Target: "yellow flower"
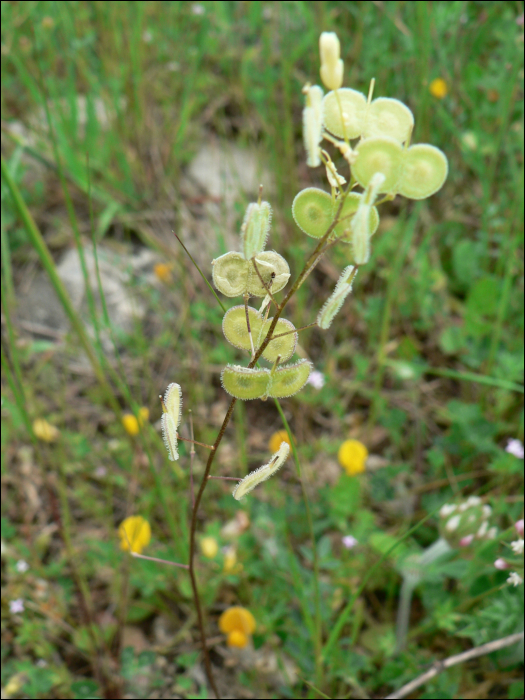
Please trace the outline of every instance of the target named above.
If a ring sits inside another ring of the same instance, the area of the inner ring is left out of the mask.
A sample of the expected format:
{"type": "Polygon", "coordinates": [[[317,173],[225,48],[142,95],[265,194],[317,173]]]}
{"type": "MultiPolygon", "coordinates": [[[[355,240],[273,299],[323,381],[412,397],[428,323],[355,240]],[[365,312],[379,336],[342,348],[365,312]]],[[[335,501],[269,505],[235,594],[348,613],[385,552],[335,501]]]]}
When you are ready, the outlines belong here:
{"type": "Polygon", "coordinates": [[[272,454],[278,451],[282,442],[287,443],[291,447],[289,438],[286,430],[280,430],[272,434],[268,444],[269,450],[272,454]]]}
{"type": "Polygon", "coordinates": [[[240,606],[233,606],[222,613],[219,620],[219,627],[222,632],[227,635],[227,644],[231,647],[244,648],[248,643],[248,638],[252,635],[256,628],[256,624],[255,619],[250,611],[240,606]]]}
{"type": "Polygon", "coordinates": [[[144,548],[149,544],[151,537],[151,529],[147,520],[140,516],[130,516],[120,524],[118,532],[121,542],[120,546],[122,550],[135,552],[140,554],[144,548]]]}
{"type": "Polygon", "coordinates": [[[364,444],[357,440],[352,439],[343,442],[338,451],[338,460],[341,465],[349,476],[353,476],[361,473],[365,471],[366,462],[368,455],[368,451],[364,444]]]}
{"type": "Polygon", "coordinates": [[[39,418],[34,420],[33,425],[32,425],[34,433],[38,439],[49,443],[54,442],[59,438],[60,432],[56,427],[52,425],[43,418],[39,418]]]}
{"type": "Polygon", "coordinates": [[[448,91],[448,87],[446,81],[442,78],[437,78],[430,82],[429,89],[430,93],[437,99],[443,99],[447,95],[448,91]]]}
{"type": "Polygon", "coordinates": [[[214,537],[204,537],[200,543],[201,550],[203,555],[209,559],[213,559],[217,555],[219,548],[217,541],[214,537]]]}
{"type": "Polygon", "coordinates": [[[171,274],[172,270],[172,265],[163,263],[159,263],[154,266],[154,274],[161,282],[168,283],[173,279],[171,274]]]}
{"type": "Polygon", "coordinates": [[[127,433],[131,436],[135,436],[139,433],[140,429],[149,418],[149,409],[145,407],[141,407],[138,412],[138,418],[132,414],[126,413],[122,418],[122,423],[127,433]]]}

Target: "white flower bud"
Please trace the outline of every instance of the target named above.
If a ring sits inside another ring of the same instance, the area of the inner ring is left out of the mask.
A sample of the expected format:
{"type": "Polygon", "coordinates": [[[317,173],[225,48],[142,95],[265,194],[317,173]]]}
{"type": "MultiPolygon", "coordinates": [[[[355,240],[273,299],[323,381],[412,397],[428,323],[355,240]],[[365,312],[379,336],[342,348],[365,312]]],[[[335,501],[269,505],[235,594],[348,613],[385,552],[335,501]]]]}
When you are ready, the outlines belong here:
{"type": "Polygon", "coordinates": [[[441,507],[440,512],[440,517],[445,518],[452,514],[456,509],[456,505],[454,504],[445,504],[441,507]]]}
{"type": "Polygon", "coordinates": [[[520,575],[516,572],[512,572],[509,576],[506,582],[515,587],[516,587],[524,582],[520,575]]]}
{"type": "Polygon", "coordinates": [[[446,524],[445,529],[449,532],[454,532],[457,528],[459,525],[461,519],[460,515],[456,515],[452,517],[451,517],[446,524]]]}
{"type": "Polygon", "coordinates": [[[524,540],[520,538],[521,539],[511,542],[511,547],[515,555],[516,554],[523,554],[524,550],[524,540]]]}

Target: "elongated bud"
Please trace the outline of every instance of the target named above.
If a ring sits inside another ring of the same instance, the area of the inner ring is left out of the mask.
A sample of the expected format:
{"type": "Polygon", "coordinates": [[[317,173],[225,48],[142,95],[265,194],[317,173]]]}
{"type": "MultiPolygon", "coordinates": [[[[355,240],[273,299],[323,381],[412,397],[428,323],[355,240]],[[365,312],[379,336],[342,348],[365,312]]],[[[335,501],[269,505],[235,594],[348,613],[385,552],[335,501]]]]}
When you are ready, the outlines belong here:
{"type": "Polygon", "coordinates": [[[241,235],[243,243],[244,257],[249,260],[264,250],[267,240],[270,228],[272,215],[272,209],[268,202],[264,201],[260,203],[249,203],[241,229],[241,235]]]}
{"type": "Polygon", "coordinates": [[[177,433],[181,418],[182,400],[180,384],[172,383],[167,388],[164,397],[161,401],[163,409],[163,413],[161,419],[161,424],[163,439],[168,452],[170,461],[175,461],[179,459],[178,448],[177,433]]]}
{"type": "Polygon", "coordinates": [[[327,329],[331,324],[335,316],[339,311],[343,304],[346,298],[351,293],[353,281],[357,272],[354,275],[354,266],[349,266],[344,269],[332,295],[327,300],[319,312],[317,319],[317,325],[322,329],[327,329]]]}
{"type": "Polygon", "coordinates": [[[321,78],[325,86],[331,90],[336,90],[341,87],[343,80],[344,63],[340,57],[340,45],[339,40],[336,34],[332,32],[323,32],[320,37],[320,51],[321,67],[320,72],[321,78]]]}
{"type": "Polygon", "coordinates": [[[267,464],[250,473],[236,486],[232,494],[236,500],[241,500],[247,494],[252,491],[254,487],[271,477],[280,469],[286,460],[290,451],[290,447],[288,443],[282,442],[278,451],[267,464]]]}
{"type": "Polygon", "coordinates": [[[375,173],[369,181],[355,215],[351,223],[351,230],[354,260],[357,265],[362,265],[368,262],[370,254],[370,239],[371,235],[370,222],[370,215],[371,209],[379,191],[385,180],[385,176],[381,173],[375,173]]]}
{"type": "Polygon", "coordinates": [[[320,143],[322,139],[323,131],[323,91],[321,87],[317,86],[307,86],[303,91],[306,95],[306,105],[303,111],[303,137],[305,149],[307,153],[307,165],[310,167],[316,167],[321,164],[320,153],[320,143]]]}

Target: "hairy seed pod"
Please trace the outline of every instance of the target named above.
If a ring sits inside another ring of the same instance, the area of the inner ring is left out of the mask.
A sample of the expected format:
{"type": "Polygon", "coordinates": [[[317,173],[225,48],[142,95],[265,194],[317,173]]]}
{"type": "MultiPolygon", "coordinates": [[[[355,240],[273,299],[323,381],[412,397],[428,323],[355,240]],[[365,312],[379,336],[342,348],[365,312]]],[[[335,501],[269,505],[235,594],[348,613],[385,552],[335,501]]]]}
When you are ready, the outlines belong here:
{"type": "MultiPolygon", "coordinates": [[[[352,234],[351,229],[352,217],[357,211],[363,196],[361,193],[351,192],[346,197],[340,216],[341,221],[334,229],[334,235],[340,239],[344,243],[352,243],[352,234]]],[[[371,206],[369,214],[369,219],[368,224],[371,236],[375,233],[379,225],[379,215],[376,206],[371,206]]],[[[334,210],[337,211],[337,199],[334,210]]]]}
{"type": "Polygon", "coordinates": [[[295,221],[299,228],[308,235],[315,238],[321,238],[327,231],[333,220],[333,210],[332,199],[330,195],[322,190],[317,188],[306,188],[297,194],[292,205],[292,213],[295,221]]]}
{"type": "MultiPolygon", "coordinates": [[[[251,352],[251,346],[246,319],[246,311],[244,306],[235,306],[226,312],[223,321],[223,332],[227,340],[236,347],[251,352]]],[[[283,361],[287,360],[294,354],[299,334],[291,332],[295,330],[293,324],[285,319],[278,319],[273,335],[284,333],[288,334],[269,343],[262,355],[263,358],[270,362],[274,362],[278,356],[283,361]]],[[[266,336],[273,319],[264,320],[256,309],[248,307],[250,327],[255,348],[259,347],[266,336]]]]}
{"type": "Polygon", "coordinates": [[[170,461],[176,461],[179,457],[178,450],[177,433],[181,419],[182,403],[181,388],[179,384],[174,383],[170,383],[166,390],[162,403],[163,409],[163,413],[161,419],[161,426],[164,443],[168,451],[170,461]]]}
{"type": "Polygon", "coordinates": [[[226,296],[231,297],[239,296],[245,293],[248,282],[249,271],[247,262],[241,253],[233,252],[229,252],[212,261],[212,273],[213,281],[217,289],[226,296]]]}
{"type": "Polygon", "coordinates": [[[326,129],[339,138],[354,139],[361,135],[364,124],[367,106],[366,97],[360,92],[350,88],[342,88],[334,92],[330,92],[323,98],[324,122],[326,129]]]}
{"type": "Polygon", "coordinates": [[[351,222],[351,229],[352,245],[354,261],[356,265],[362,265],[368,262],[370,254],[370,240],[371,236],[370,223],[370,217],[372,206],[377,196],[377,193],[384,183],[385,177],[382,173],[375,173],[369,182],[363,194],[357,210],[351,222]]]}
{"type": "Polygon", "coordinates": [[[375,173],[384,173],[385,180],[379,192],[392,193],[396,191],[401,174],[404,151],[400,143],[392,138],[383,136],[370,138],[359,143],[355,151],[355,159],[352,166],[352,174],[361,186],[365,188],[375,173]]]}
{"type": "Polygon", "coordinates": [[[355,277],[354,273],[354,266],[348,266],[343,271],[332,294],[327,300],[319,312],[317,319],[317,324],[321,329],[325,330],[329,328],[335,316],[341,308],[346,298],[350,294],[355,277]]]}
{"type": "Polygon", "coordinates": [[[241,229],[241,236],[243,243],[244,256],[247,261],[264,250],[267,240],[270,228],[272,215],[272,209],[268,202],[264,201],[260,203],[250,203],[247,208],[243,223],[241,229]]]}
{"type": "Polygon", "coordinates": [[[443,186],[448,174],[448,162],[446,156],[440,149],[428,144],[417,144],[408,148],[404,154],[400,181],[397,192],[410,199],[423,199],[431,196],[443,186]]]}
{"type": "MultiPolygon", "coordinates": [[[[298,333],[289,331],[295,331],[295,327],[289,320],[279,318],[272,335],[276,336],[286,332],[287,334],[270,342],[261,356],[269,362],[275,362],[278,356],[281,362],[286,362],[294,354],[298,340],[298,333]]],[[[265,338],[272,322],[274,318],[269,318],[262,326],[258,341],[259,346],[265,338]]]]}
{"type": "Polygon", "coordinates": [[[282,442],[278,451],[272,457],[270,461],[266,464],[247,475],[235,488],[232,493],[233,497],[237,500],[241,500],[246,495],[253,490],[254,487],[271,477],[280,469],[288,457],[290,451],[290,447],[287,442],[282,442]]]}
{"type": "Polygon", "coordinates": [[[323,135],[323,90],[318,86],[313,86],[305,88],[306,96],[306,105],[303,111],[303,138],[305,149],[307,153],[307,165],[310,167],[318,167],[321,163],[320,154],[320,145],[323,135]]]}
{"type": "Polygon", "coordinates": [[[313,364],[309,361],[303,359],[292,365],[281,367],[275,370],[268,395],[274,398],[283,398],[291,396],[297,393],[304,387],[313,368],[313,364]]]}
{"type": "Polygon", "coordinates": [[[368,138],[378,136],[387,136],[395,139],[401,142],[405,142],[409,137],[412,131],[414,124],[414,118],[410,109],[399,100],[392,98],[381,97],[375,99],[368,107],[364,126],[362,134],[363,138],[368,138]]]}
{"type": "Polygon", "coordinates": [[[226,392],[235,397],[242,400],[253,400],[267,395],[267,391],[270,380],[270,370],[266,369],[251,369],[237,365],[227,365],[223,370],[221,374],[221,379],[222,385],[226,392]]]}
{"type": "Polygon", "coordinates": [[[333,32],[323,32],[320,36],[320,57],[321,63],[320,72],[321,78],[326,87],[331,90],[337,90],[342,86],[344,66],[342,59],[340,59],[340,44],[337,35],[333,32]]]}
{"type": "Polygon", "coordinates": [[[267,290],[263,285],[259,276],[254,266],[254,260],[257,265],[258,271],[267,287],[269,287],[271,293],[273,294],[283,289],[290,277],[290,270],[288,264],[284,258],[274,251],[263,251],[256,256],[252,261],[247,261],[249,274],[246,289],[247,292],[253,296],[263,297],[267,294],[267,290]]]}

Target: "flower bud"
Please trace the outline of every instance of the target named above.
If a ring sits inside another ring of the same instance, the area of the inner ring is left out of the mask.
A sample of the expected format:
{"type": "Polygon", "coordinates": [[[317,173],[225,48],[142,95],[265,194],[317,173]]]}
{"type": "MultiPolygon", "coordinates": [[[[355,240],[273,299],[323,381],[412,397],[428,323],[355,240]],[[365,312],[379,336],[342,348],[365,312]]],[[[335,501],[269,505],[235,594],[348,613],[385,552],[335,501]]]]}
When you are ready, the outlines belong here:
{"type": "Polygon", "coordinates": [[[342,86],[344,65],[342,59],[340,59],[340,45],[339,40],[336,34],[332,32],[323,32],[320,37],[320,51],[321,67],[320,72],[322,81],[328,89],[333,90],[339,89],[342,86]]]}

